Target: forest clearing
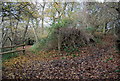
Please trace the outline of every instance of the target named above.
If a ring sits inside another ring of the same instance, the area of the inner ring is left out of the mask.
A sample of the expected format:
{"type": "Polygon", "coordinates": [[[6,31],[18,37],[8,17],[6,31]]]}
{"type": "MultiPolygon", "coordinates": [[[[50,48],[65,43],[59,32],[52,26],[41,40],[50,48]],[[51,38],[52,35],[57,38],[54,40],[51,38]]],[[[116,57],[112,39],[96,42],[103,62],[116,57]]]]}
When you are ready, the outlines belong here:
{"type": "Polygon", "coordinates": [[[2,8],[0,11],[0,69],[0,80],[4,81],[7,80],[27,80],[31,81],[38,80],[67,80],[92,81],[120,81],[120,15],[119,17],[120,11],[120,2],[99,2],[98,0],[94,2],[75,2],[77,1],[65,2],[53,1],[51,2],[42,0],[44,2],[14,2],[8,1],[10,2],[4,2],[0,1],[0,7],[2,8]]]}

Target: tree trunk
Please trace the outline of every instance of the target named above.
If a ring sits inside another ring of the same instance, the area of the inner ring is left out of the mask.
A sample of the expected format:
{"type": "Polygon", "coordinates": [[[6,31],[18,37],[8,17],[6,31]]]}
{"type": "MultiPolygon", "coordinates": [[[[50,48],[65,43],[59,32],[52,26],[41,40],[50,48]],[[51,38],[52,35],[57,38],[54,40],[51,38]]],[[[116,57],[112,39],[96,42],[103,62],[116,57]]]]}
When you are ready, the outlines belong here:
{"type": "MultiPolygon", "coordinates": [[[[2,31],[0,31],[0,48],[2,48],[2,31]]],[[[2,52],[2,49],[0,49],[0,52],[2,52]]]]}
{"type": "Polygon", "coordinates": [[[32,26],[35,37],[37,43],[38,41],[39,43],[38,38],[36,31],[34,27],[33,28],[32,26]]]}
{"type": "Polygon", "coordinates": [[[60,54],[61,48],[60,37],[60,30],[58,30],[59,34],[58,32],[58,50],[60,54]]]}
{"type": "Polygon", "coordinates": [[[103,34],[106,34],[107,24],[108,23],[104,23],[103,28],[103,34]]]}
{"type": "Polygon", "coordinates": [[[32,22],[33,26],[32,26],[35,38],[36,42],[39,42],[37,33],[35,27],[38,28],[38,21],[36,19],[36,25],[34,25],[33,19],[32,22]]]}
{"type": "Polygon", "coordinates": [[[17,44],[17,32],[19,21],[17,21],[17,22],[14,35],[14,39],[13,40],[14,44],[17,44]]]}
{"type": "MultiPolygon", "coordinates": [[[[2,55],[0,55],[0,81],[2,81],[2,55]]],[[[3,32],[2,31],[3,27],[2,28],[1,30],[0,28],[0,48],[2,48],[2,34],[3,32]]],[[[0,25],[3,26],[3,21],[3,16],[2,19],[1,17],[2,21],[0,25]]],[[[0,52],[2,52],[2,49],[0,49],[0,52]]],[[[0,2],[1,5],[3,3],[1,2],[0,2]]],[[[2,8],[2,6],[0,6],[1,7],[2,8]]],[[[1,11],[2,9],[0,9],[1,11]]]]}
{"type": "MultiPolygon", "coordinates": [[[[118,25],[116,28],[116,32],[115,30],[117,36],[116,45],[117,48],[119,53],[120,53],[120,27],[118,25]]],[[[117,10],[119,14],[120,15],[120,0],[118,3],[118,9],[117,10]]],[[[119,15],[118,18],[119,21],[120,17],[119,15]]],[[[117,23],[120,24],[120,22],[117,23]]]]}
{"type": "Polygon", "coordinates": [[[45,3],[44,1],[42,8],[42,24],[41,22],[42,28],[42,34],[44,34],[44,11],[45,7],[45,3]]]}
{"type": "Polygon", "coordinates": [[[30,17],[29,17],[27,22],[25,30],[23,36],[23,41],[22,39],[23,43],[25,43],[25,39],[28,28],[29,23],[30,19],[30,17]]]}
{"type": "MultiPolygon", "coordinates": [[[[2,55],[0,55],[0,80],[2,80],[2,55]]],[[[2,31],[0,31],[0,48],[2,48],[2,31]]],[[[2,52],[2,49],[0,49],[0,52],[2,52]]]]}

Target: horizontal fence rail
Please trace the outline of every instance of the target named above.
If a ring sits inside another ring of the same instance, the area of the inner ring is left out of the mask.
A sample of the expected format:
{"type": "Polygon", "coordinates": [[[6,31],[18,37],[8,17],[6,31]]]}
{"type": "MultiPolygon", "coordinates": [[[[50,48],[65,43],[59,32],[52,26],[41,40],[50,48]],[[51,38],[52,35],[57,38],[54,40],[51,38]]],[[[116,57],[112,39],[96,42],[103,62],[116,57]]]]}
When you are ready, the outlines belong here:
{"type": "Polygon", "coordinates": [[[20,47],[24,47],[22,49],[10,50],[12,51],[1,52],[0,55],[11,53],[23,51],[24,55],[25,53],[25,44],[20,44],[20,45],[8,46],[7,46],[0,48],[0,49],[11,48],[20,47]]]}

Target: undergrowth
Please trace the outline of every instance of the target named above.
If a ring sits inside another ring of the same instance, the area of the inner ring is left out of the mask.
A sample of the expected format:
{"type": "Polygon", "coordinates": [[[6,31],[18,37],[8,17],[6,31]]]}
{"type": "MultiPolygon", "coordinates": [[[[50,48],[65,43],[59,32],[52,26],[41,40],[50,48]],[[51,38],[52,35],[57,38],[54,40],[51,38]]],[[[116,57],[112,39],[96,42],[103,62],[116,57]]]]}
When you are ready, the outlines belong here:
{"type": "Polygon", "coordinates": [[[19,56],[18,53],[10,53],[2,55],[2,61],[4,62],[5,61],[16,57],[19,56]]]}

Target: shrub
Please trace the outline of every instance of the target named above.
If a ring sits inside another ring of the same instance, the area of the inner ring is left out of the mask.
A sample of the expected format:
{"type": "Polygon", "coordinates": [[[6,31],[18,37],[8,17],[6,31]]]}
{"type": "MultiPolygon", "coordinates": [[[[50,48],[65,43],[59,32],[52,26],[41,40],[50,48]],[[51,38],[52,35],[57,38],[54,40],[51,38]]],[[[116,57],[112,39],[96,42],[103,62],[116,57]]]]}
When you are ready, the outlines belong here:
{"type": "Polygon", "coordinates": [[[50,26],[52,26],[50,29],[50,31],[47,37],[40,40],[38,44],[35,44],[35,48],[41,50],[51,50],[56,49],[54,50],[59,50],[70,51],[68,50],[69,48],[71,53],[72,52],[76,50],[77,48],[82,46],[85,45],[89,44],[90,42],[94,42],[93,36],[87,33],[82,31],[82,30],[74,28],[68,27],[69,23],[71,20],[67,21],[67,18],[66,20],[62,20],[57,22],[58,23],[54,23],[50,26]],[[67,46],[68,48],[68,49],[66,48],[67,46]],[[59,48],[60,46],[60,50],[59,48]]]}
{"type": "Polygon", "coordinates": [[[96,29],[93,27],[87,27],[85,30],[90,33],[93,34],[96,29]]]}

